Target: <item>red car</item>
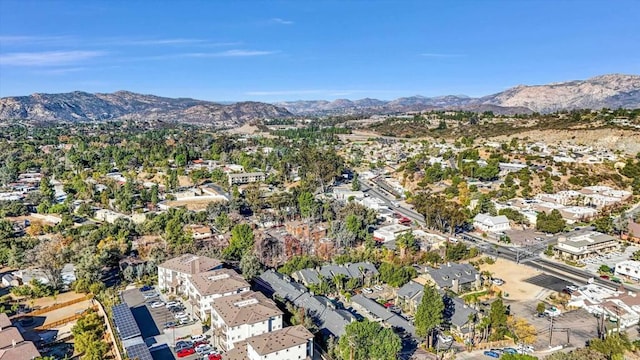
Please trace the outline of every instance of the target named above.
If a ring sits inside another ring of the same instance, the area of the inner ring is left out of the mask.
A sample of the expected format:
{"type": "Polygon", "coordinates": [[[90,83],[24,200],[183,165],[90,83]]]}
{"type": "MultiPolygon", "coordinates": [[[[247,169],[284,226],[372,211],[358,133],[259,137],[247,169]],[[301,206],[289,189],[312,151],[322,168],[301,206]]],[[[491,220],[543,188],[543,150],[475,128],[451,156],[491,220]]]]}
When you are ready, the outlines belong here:
{"type": "Polygon", "coordinates": [[[388,302],[384,304],[384,307],[387,308],[394,306],[394,303],[392,302],[388,302]]]}
{"type": "Polygon", "coordinates": [[[222,358],[223,357],[219,354],[209,354],[208,356],[208,360],[221,360],[222,358]]]}
{"type": "Polygon", "coordinates": [[[196,353],[195,349],[193,348],[186,348],[177,352],[177,356],[180,358],[188,356],[196,353]]]}
{"type": "Polygon", "coordinates": [[[209,343],[209,341],[205,340],[200,340],[202,341],[198,341],[193,344],[193,346],[194,348],[199,346],[200,345],[210,344],[209,343]]]}

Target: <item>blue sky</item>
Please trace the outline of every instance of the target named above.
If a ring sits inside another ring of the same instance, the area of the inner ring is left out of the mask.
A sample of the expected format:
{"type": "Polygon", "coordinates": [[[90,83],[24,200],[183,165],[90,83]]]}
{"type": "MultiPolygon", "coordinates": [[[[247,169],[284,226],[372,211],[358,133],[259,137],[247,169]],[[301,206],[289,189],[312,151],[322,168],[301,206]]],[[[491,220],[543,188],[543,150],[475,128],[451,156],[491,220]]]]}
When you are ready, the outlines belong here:
{"type": "Polygon", "coordinates": [[[75,91],[106,92],[125,90],[174,97],[188,97],[218,101],[250,100],[265,101],[370,97],[384,99],[416,95],[433,96],[450,94],[487,95],[520,84],[536,84],[586,78],[607,73],[640,74],[640,0],[599,1],[520,0],[416,1],[248,1],[175,1],[163,0],[109,1],[1,0],[0,5],[0,96],[7,96],[75,91]]]}

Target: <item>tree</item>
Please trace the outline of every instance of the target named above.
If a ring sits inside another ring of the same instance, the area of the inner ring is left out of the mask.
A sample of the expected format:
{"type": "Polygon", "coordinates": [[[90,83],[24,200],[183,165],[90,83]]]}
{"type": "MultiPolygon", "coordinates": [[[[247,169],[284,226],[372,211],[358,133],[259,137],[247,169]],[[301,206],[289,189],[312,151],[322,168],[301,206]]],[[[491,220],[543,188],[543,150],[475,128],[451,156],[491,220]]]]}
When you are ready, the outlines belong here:
{"type": "Polygon", "coordinates": [[[223,256],[228,259],[233,260],[240,260],[245,252],[252,249],[254,244],[254,236],[252,228],[247,224],[238,224],[233,227],[231,233],[231,237],[229,245],[223,252],[223,256]]]}
{"type": "Polygon", "coordinates": [[[367,360],[371,359],[382,360],[395,360],[402,347],[400,338],[390,328],[382,328],[377,322],[373,322],[365,319],[366,320],[349,323],[346,327],[344,335],[340,337],[338,344],[337,353],[342,360],[367,360]]]}
{"type": "Polygon", "coordinates": [[[358,191],[361,189],[358,173],[355,173],[352,182],[351,187],[353,191],[358,191]]]}
{"type": "Polygon", "coordinates": [[[611,233],[613,231],[614,227],[613,219],[608,215],[604,215],[596,219],[593,223],[594,226],[596,231],[607,234],[611,233]]]}
{"type": "Polygon", "coordinates": [[[411,253],[412,252],[418,249],[418,244],[412,231],[403,233],[396,238],[396,245],[400,250],[400,257],[403,258],[405,257],[407,251],[411,253]]]}
{"type": "Polygon", "coordinates": [[[535,343],[537,336],[536,337],[537,332],[535,327],[522,318],[517,318],[512,316],[508,318],[507,323],[508,326],[516,337],[517,340],[521,343],[527,344],[531,344],[535,343]]]}
{"type": "Polygon", "coordinates": [[[588,348],[579,348],[568,353],[560,352],[556,352],[546,357],[545,356],[545,360],[582,360],[586,359],[593,360],[609,360],[605,355],[595,350],[588,348]]]}
{"type": "Polygon", "coordinates": [[[246,251],[242,256],[239,265],[239,267],[245,279],[252,279],[260,273],[262,269],[262,265],[255,254],[250,251],[246,251]]]}
{"type": "Polygon", "coordinates": [[[418,306],[415,319],[415,327],[417,336],[426,338],[428,346],[432,346],[433,333],[435,329],[443,323],[445,306],[442,296],[438,292],[434,285],[425,285],[421,302],[418,306]]]}
{"type": "Polygon", "coordinates": [[[316,209],[316,205],[315,200],[312,193],[306,192],[302,192],[298,197],[298,205],[300,212],[301,216],[306,219],[314,215],[316,209]]]}
{"type": "Polygon", "coordinates": [[[557,209],[553,209],[549,215],[541,211],[537,216],[536,225],[536,229],[543,232],[550,233],[557,233],[563,230],[566,226],[566,221],[562,217],[561,213],[557,209]]]}
{"type": "Polygon", "coordinates": [[[99,360],[104,359],[108,349],[107,345],[103,340],[104,335],[106,328],[104,319],[97,313],[93,311],[90,311],[79,319],[72,329],[72,332],[74,336],[74,348],[77,353],[83,354],[81,358],[83,360],[99,360]]]}
{"type": "Polygon", "coordinates": [[[489,315],[489,325],[492,332],[490,338],[492,340],[502,340],[506,334],[507,330],[507,322],[508,318],[507,313],[507,309],[502,300],[499,298],[492,303],[491,303],[489,315]]]}
{"type": "Polygon", "coordinates": [[[47,176],[43,176],[40,182],[39,189],[40,193],[43,197],[45,199],[49,202],[53,202],[54,198],[55,191],[53,186],[47,176]]]}
{"type": "Polygon", "coordinates": [[[29,252],[28,257],[32,265],[42,270],[53,289],[57,291],[60,287],[62,281],[61,277],[62,269],[69,259],[69,254],[65,242],[60,238],[56,238],[52,240],[42,241],[29,252]]]}
{"type": "Polygon", "coordinates": [[[598,339],[594,339],[590,341],[588,347],[593,350],[605,355],[608,360],[624,360],[624,352],[632,349],[632,345],[626,333],[614,333],[616,334],[608,335],[604,340],[598,339]]]}
{"type": "Polygon", "coordinates": [[[525,354],[504,354],[501,357],[502,360],[537,360],[540,358],[531,355],[525,354]]]}
{"type": "Polygon", "coordinates": [[[546,304],[543,302],[539,302],[536,307],[536,312],[539,314],[543,314],[546,309],[546,304]]]}

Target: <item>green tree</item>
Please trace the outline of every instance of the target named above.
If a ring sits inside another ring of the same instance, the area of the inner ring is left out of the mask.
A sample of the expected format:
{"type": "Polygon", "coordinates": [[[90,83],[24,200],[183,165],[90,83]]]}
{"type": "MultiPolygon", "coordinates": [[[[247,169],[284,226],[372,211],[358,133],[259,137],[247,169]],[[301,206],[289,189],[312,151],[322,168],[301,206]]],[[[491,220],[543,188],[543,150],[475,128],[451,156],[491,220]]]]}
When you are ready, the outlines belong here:
{"type": "Polygon", "coordinates": [[[39,189],[40,193],[43,197],[45,199],[50,202],[53,202],[54,198],[55,191],[53,186],[50,181],[50,180],[47,176],[43,176],[40,182],[39,189]]]}
{"type": "Polygon", "coordinates": [[[536,229],[543,232],[550,233],[557,233],[563,230],[566,226],[566,221],[562,217],[561,213],[556,209],[555,209],[551,211],[551,213],[547,214],[543,212],[538,213],[536,223],[536,229]]]}
{"type": "Polygon", "coordinates": [[[260,273],[262,269],[262,265],[257,257],[254,253],[250,251],[246,251],[242,256],[239,265],[239,267],[245,279],[252,279],[260,273]]]}
{"type": "Polygon", "coordinates": [[[316,205],[315,200],[313,194],[306,192],[302,192],[298,197],[298,205],[300,213],[303,218],[309,218],[315,214],[316,209],[316,205]]]}
{"type": "Polygon", "coordinates": [[[358,173],[355,173],[352,182],[351,187],[353,191],[359,191],[361,188],[358,173]]]}
{"type": "Polygon", "coordinates": [[[543,314],[546,309],[546,304],[543,302],[539,302],[536,307],[536,310],[538,314],[543,314]]]}
{"type": "Polygon", "coordinates": [[[601,232],[606,234],[610,234],[613,231],[614,227],[613,219],[609,216],[605,215],[598,218],[593,222],[593,226],[594,226],[596,231],[601,232]]]}
{"type": "Polygon", "coordinates": [[[505,354],[500,358],[503,360],[537,360],[540,358],[531,355],[525,354],[505,354]]]}
{"type": "Polygon", "coordinates": [[[546,193],[550,194],[554,192],[553,182],[552,181],[551,177],[547,177],[541,189],[546,193]]]}
{"type": "Polygon", "coordinates": [[[507,313],[507,309],[502,300],[499,298],[492,303],[491,304],[489,314],[489,322],[492,333],[490,337],[491,340],[502,340],[507,332],[507,321],[508,317],[507,313]]]}
{"type": "Polygon", "coordinates": [[[238,224],[233,227],[231,233],[231,237],[229,245],[223,252],[223,256],[228,259],[233,260],[240,260],[245,252],[250,250],[253,248],[254,240],[254,236],[252,228],[247,224],[238,224]]]}
{"type": "Polygon", "coordinates": [[[427,339],[428,346],[431,347],[435,329],[443,323],[445,305],[442,297],[433,285],[425,285],[421,302],[418,306],[415,319],[415,323],[416,335],[427,339]]]}
{"type": "Polygon", "coordinates": [[[604,340],[598,339],[590,340],[588,347],[593,350],[605,355],[608,360],[624,360],[624,353],[632,349],[632,345],[626,333],[616,333],[608,336],[604,340]]]}
{"type": "Polygon", "coordinates": [[[73,327],[72,332],[74,336],[74,348],[76,352],[82,354],[81,360],[103,360],[108,348],[107,344],[103,340],[104,335],[106,328],[104,324],[104,319],[97,313],[91,310],[90,312],[81,317],[73,327]]]}
{"type": "Polygon", "coordinates": [[[418,243],[413,234],[414,233],[410,231],[404,233],[400,235],[396,238],[396,245],[400,250],[400,255],[403,259],[408,251],[410,253],[418,249],[418,243]]]}
{"type": "Polygon", "coordinates": [[[400,338],[390,328],[382,328],[377,322],[373,322],[365,319],[365,320],[351,323],[346,326],[344,335],[340,337],[338,344],[337,353],[342,360],[368,360],[372,359],[381,360],[395,360],[402,347],[400,338]]]}

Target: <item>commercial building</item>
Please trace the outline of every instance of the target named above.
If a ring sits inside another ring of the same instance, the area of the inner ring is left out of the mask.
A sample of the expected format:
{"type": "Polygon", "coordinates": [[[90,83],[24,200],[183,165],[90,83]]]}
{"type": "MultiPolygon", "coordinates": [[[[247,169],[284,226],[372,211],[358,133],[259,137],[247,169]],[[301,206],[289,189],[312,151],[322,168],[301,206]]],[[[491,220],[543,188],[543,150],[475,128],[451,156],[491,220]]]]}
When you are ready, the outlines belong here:
{"type": "Polygon", "coordinates": [[[615,267],[615,275],[618,276],[627,278],[636,281],[640,280],[640,261],[631,260],[627,260],[616,264],[615,267]]]}
{"type": "Polygon", "coordinates": [[[554,254],[562,259],[578,260],[605,253],[619,249],[619,244],[616,238],[599,232],[594,231],[588,233],[568,238],[563,236],[558,237],[558,244],[554,248],[554,254]]]}
{"type": "Polygon", "coordinates": [[[509,219],[504,215],[496,216],[491,216],[487,214],[479,214],[474,217],[473,224],[475,228],[481,231],[486,232],[500,232],[505,231],[510,229],[509,219]]]}
{"type": "Polygon", "coordinates": [[[387,242],[396,240],[399,235],[406,233],[411,231],[411,227],[399,224],[391,224],[393,225],[384,226],[378,229],[374,230],[373,237],[376,240],[382,242],[387,242]]]}

